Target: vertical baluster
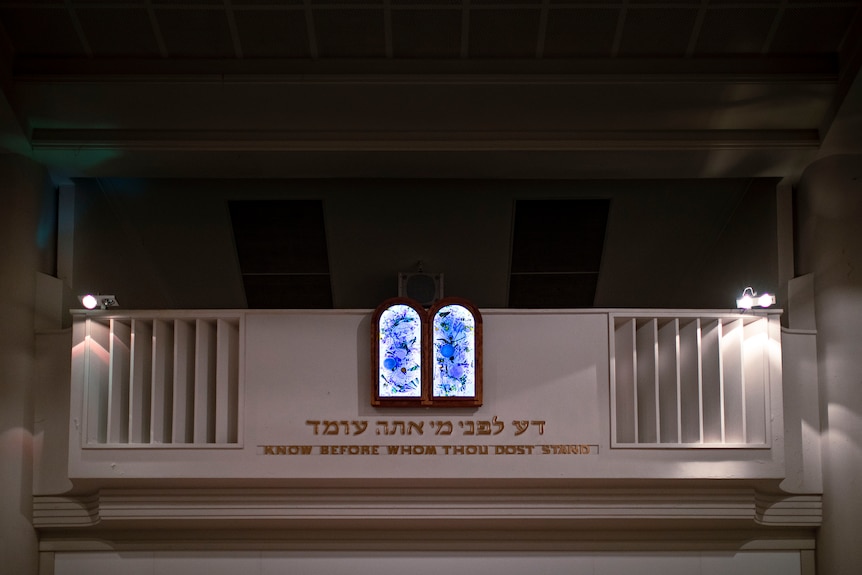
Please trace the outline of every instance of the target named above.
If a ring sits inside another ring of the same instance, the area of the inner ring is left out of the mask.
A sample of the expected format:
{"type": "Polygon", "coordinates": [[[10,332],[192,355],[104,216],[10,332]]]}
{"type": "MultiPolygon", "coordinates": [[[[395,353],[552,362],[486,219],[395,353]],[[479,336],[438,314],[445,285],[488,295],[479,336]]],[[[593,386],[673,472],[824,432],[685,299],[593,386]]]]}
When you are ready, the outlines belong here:
{"type": "Polygon", "coordinates": [[[636,376],[635,319],[611,319],[611,326],[613,330],[611,338],[613,347],[612,360],[613,410],[615,441],[621,444],[631,444],[637,442],[637,384],[636,376]]]}
{"type": "Polygon", "coordinates": [[[151,412],[151,443],[172,443],[173,384],[174,358],[174,340],[173,323],[163,320],[155,320],[153,327],[152,361],[153,369],[152,375],[151,412]]]}
{"type": "Polygon", "coordinates": [[[721,355],[721,363],[724,398],[723,402],[725,430],[725,442],[733,444],[740,444],[745,442],[745,398],[743,366],[741,357],[742,351],[742,318],[722,320],[721,355]]]}
{"type": "Polygon", "coordinates": [[[708,319],[702,325],[701,343],[702,355],[701,371],[702,375],[702,392],[704,443],[720,443],[724,442],[723,397],[720,350],[721,329],[720,320],[708,319]]]}
{"type": "Polygon", "coordinates": [[[679,342],[679,320],[675,318],[663,323],[658,332],[658,377],[659,385],[657,389],[659,393],[658,399],[660,427],[659,439],[660,443],[681,443],[681,422],[680,375],[679,342]]]}
{"type": "Polygon", "coordinates": [[[217,354],[215,404],[215,436],[214,441],[221,444],[226,443],[236,443],[238,439],[238,379],[239,373],[238,362],[239,358],[238,347],[239,340],[238,333],[238,327],[227,320],[219,319],[217,325],[217,354]]]}
{"type": "Polygon", "coordinates": [[[703,364],[703,339],[702,324],[699,317],[696,321],[696,343],[697,353],[696,357],[697,381],[697,390],[698,394],[697,398],[699,430],[699,442],[704,443],[704,399],[703,364]]]}
{"type": "Polygon", "coordinates": [[[700,318],[695,318],[689,322],[679,326],[678,349],[678,361],[679,393],[678,391],[680,439],[681,443],[703,443],[704,427],[702,360],[701,322],[700,318]]]}
{"type": "Polygon", "coordinates": [[[130,350],[131,330],[129,325],[118,319],[109,319],[110,328],[109,351],[110,360],[109,367],[107,430],[107,443],[128,443],[129,401],[130,359],[130,350]]]}
{"type": "Polygon", "coordinates": [[[636,333],[636,355],[637,367],[636,371],[637,387],[638,443],[658,443],[657,431],[659,426],[657,393],[658,389],[657,340],[657,322],[655,318],[641,321],[636,333]]]}
{"type": "Polygon", "coordinates": [[[768,379],[768,362],[767,358],[768,342],[767,328],[769,320],[765,318],[760,318],[744,325],[743,349],[744,379],[744,397],[746,408],[746,443],[755,444],[764,444],[767,438],[766,429],[768,419],[767,412],[766,392],[768,379]]]}
{"type": "Polygon", "coordinates": [[[174,323],[174,353],[172,443],[189,443],[193,442],[194,412],[195,330],[193,325],[186,320],[176,319],[174,323]]]}
{"type": "Polygon", "coordinates": [[[133,319],[131,323],[131,349],[130,370],[131,374],[130,389],[129,424],[129,441],[133,443],[147,443],[151,440],[150,435],[151,401],[153,357],[152,343],[153,339],[152,321],[143,319],[133,319]]]}
{"type": "Polygon", "coordinates": [[[86,372],[87,376],[86,395],[87,414],[86,431],[86,443],[91,444],[95,443],[102,444],[107,442],[110,366],[110,329],[108,325],[97,320],[87,319],[86,338],[86,372]]]}
{"type": "Polygon", "coordinates": [[[197,319],[196,324],[196,336],[194,352],[194,379],[193,412],[194,416],[193,443],[211,443],[215,442],[216,368],[216,332],[214,324],[204,319],[197,319]]]}

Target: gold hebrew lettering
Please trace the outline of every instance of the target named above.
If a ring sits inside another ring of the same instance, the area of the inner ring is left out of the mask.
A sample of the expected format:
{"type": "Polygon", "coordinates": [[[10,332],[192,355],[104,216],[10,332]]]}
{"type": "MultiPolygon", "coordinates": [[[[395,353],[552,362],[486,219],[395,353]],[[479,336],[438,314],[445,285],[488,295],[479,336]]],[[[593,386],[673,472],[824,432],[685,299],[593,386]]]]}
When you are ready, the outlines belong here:
{"type": "Polygon", "coordinates": [[[493,435],[497,435],[501,433],[505,427],[503,422],[498,420],[498,418],[496,415],[492,418],[491,425],[496,429],[493,433],[493,435]]]}
{"type": "Polygon", "coordinates": [[[453,425],[451,421],[445,421],[439,420],[435,422],[434,421],[430,422],[430,425],[435,428],[435,435],[451,435],[453,431],[453,425]]]}

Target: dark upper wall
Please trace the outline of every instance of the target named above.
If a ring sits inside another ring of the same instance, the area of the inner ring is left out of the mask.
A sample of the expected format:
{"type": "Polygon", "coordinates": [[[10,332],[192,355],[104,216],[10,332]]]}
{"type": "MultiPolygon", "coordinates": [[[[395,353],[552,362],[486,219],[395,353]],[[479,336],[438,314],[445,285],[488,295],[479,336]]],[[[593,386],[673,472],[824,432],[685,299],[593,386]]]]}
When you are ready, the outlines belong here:
{"type": "Polygon", "coordinates": [[[415,270],[420,259],[426,271],[445,272],[445,293],[469,298],[482,307],[506,307],[513,208],[516,199],[573,198],[610,198],[611,204],[595,306],[600,307],[730,308],[740,289],[748,285],[773,293],[778,286],[774,180],[578,181],[359,180],[195,180],[87,179],[76,182],[75,292],[115,293],[124,308],[241,308],[246,306],[227,205],[230,199],[314,198],[323,200],[335,308],[369,308],[397,294],[396,272],[415,270]]]}

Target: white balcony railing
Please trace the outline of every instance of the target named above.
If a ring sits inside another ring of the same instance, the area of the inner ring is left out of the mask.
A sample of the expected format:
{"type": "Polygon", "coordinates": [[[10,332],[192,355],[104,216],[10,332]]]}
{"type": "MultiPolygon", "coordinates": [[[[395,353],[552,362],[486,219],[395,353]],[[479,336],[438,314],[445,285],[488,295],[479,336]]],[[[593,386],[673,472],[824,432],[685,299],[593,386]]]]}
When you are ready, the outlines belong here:
{"type": "Polygon", "coordinates": [[[609,314],[612,447],[770,447],[769,420],[771,363],[769,359],[770,321],[778,322],[765,315],[742,314],[708,315],[675,312],[667,317],[650,314],[609,314]]]}
{"type": "Polygon", "coordinates": [[[241,316],[220,314],[216,317],[187,313],[174,317],[85,317],[75,323],[75,339],[73,353],[73,368],[82,369],[84,399],[82,446],[162,445],[230,445],[239,443],[239,373],[241,316]]]}
{"type": "MultiPolygon", "coordinates": [[[[656,310],[639,312],[606,312],[609,331],[608,357],[595,357],[595,362],[609,361],[610,447],[623,448],[721,447],[770,448],[771,390],[780,384],[780,357],[779,334],[777,315],[673,311],[661,316],[656,310]],[[769,357],[774,348],[779,360],[769,357]]],[[[80,382],[81,398],[72,405],[80,405],[83,426],[80,432],[82,447],[144,447],[237,446],[242,443],[242,368],[245,312],[137,312],[127,315],[86,314],[76,317],[73,356],[73,378],[80,382]]]]}

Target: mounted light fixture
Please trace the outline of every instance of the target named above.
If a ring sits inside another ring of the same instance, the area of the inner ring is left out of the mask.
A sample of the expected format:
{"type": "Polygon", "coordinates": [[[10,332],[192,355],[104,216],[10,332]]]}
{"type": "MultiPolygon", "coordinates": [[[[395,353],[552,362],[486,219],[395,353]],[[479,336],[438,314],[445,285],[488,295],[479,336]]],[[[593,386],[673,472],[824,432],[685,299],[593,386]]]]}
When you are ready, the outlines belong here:
{"type": "Polygon", "coordinates": [[[423,271],[423,262],[420,260],[417,264],[417,272],[398,272],[398,296],[410,298],[416,300],[424,307],[429,307],[443,297],[443,273],[432,273],[423,271]]]}
{"type": "Polygon", "coordinates": [[[94,309],[99,306],[101,310],[110,307],[118,307],[118,302],[115,295],[97,294],[87,294],[78,297],[85,309],[94,309]]]}
{"type": "Polygon", "coordinates": [[[738,309],[750,309],[753,307],[757,307],[766,308],[776,303],[776,299],[774,295],[766,293],[759,295],[749,286],[744,289],[741,296],[736,301],[738,309]]]}

